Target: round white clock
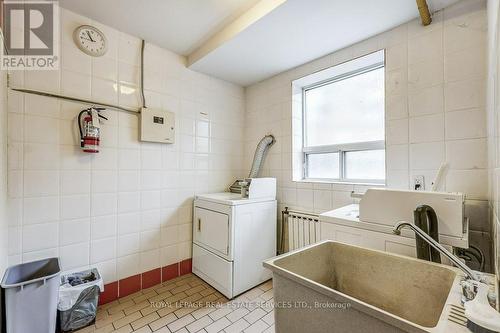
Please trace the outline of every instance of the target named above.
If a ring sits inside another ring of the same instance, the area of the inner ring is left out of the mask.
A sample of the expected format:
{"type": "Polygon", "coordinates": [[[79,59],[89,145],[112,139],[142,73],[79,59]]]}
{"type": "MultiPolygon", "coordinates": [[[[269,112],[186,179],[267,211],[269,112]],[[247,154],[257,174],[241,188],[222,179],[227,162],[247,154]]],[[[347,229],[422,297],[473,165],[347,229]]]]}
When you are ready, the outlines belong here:
{"type": "Polygon", "coordinates": [[[104,34],[98,29],[92,26],[88,25],[82,25],[75,29],[73,36],[75,42],[79,49],[85,53],[91,56],[97,57],[102,56],[106,53],[107,49],[107,40],[104,34]]]}

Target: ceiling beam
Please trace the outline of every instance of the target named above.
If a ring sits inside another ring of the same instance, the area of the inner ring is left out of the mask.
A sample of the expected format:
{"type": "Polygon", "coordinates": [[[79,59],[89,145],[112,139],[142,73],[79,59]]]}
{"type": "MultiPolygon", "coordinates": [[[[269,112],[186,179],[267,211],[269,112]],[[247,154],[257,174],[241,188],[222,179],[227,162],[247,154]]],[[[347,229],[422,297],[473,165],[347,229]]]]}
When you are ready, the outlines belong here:
{"type": "Polygon", "coordinates": [[[259,2],[239,17],[216,33],[198,48],[188,55],[188,66],[190,66],[237,35],[287,1],[288,0],[260,0],[259,2]]]}

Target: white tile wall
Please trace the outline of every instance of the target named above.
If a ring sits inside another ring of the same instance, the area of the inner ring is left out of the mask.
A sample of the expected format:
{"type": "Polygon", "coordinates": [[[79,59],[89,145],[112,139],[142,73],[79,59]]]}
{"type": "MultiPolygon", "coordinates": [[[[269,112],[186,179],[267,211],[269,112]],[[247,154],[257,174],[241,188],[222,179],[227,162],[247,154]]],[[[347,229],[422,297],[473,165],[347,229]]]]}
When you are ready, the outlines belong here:
{"type": "MultiPolygon", "coordinates": [[[[422,27],[417,19],[396,28],[246,88],[246,99],[245,166],[249,166],[258,140],[267,133],[273,133],[277,138],[277,144],[272,147],[265,165],[264,174],[278,177],[280,205],[316,211],[317,212],[354,202],[348,195],[351,190],[363,191],[364,187],[351,185],[325,185],[293,182],[292,157],[289,152],[300,151],[300,147],[292,147],[292,126],[300,129],[300,119],[293,117],[291,81],[300,77],[376,50],[386,48],[386,144],[387,186],[395,188],[408,188],[414,175],[425,175],[427,188],[434,178],[441,163],[445,161],[449,162],[449,172],[442,189],[465,192],[469,199],[485,202],[488,198],[486,113],[485,109],[486,83],[486,37],[487,31],[486,0],[464,0],[435,14],[433,22],[429,27],[422,27]]],[[[475,225],[488,225],[484,215],[476,212],[487,209],[485,205],[476,210],[470,210],[475,225]]],[[[296,141],[300,144],[300,132],[296,141]]]]}
{"type": "MultiPolygon", "coordinates": [[[[138,142],[138,116],[110,110],[105,112],[109,120],[102,125],[101,153],[91,156],[80,151],[76,121],[77,114],[85,105],[38,96],[9,92],[8,140],[9,144],[9,264],[55,255],[59,255],[64,269],[75,269],[95,265],[100,268],[107,282],[180,261],[191,256],[191,206],[194,193],[224,190],[235,178],[242,175],[243,147],[244,94],[243,88],[186,69],[184,58],[148,43],[145,52],[145,90],[147,107],[166,109],[175,113],[177,127],[176,142],[173,146],[138,142]]],[[[138,91],[140,44],[139,39],[62,9],[61,14],[61,70],[55,71],[11,73],[11,84],[138,108],[140,99],[138,91]],[[80,24],[96,24],[106,35],[110,44],[107,54],[100,58],[92,58],[77,50],[71,38],[73,30],[80,24]]],[[[6,131],[1,127],[0,145],[6,146],[6,131]]],[[[1,173],[7,169],[6,160],[2,159],[1,173]]],[[[1,126],[4,122],[4,108],[0,108],[1,126]]]]}

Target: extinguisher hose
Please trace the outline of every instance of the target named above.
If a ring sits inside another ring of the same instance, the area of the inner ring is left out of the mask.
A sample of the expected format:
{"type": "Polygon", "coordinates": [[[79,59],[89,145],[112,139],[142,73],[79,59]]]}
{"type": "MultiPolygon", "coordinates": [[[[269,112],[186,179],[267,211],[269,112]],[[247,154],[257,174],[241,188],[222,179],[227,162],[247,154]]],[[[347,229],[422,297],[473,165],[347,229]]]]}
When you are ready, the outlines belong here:
{"type": "Polygon", "coordinates": [[[88,109],[81,111],[78,116],[78,124],[80,136],[80,144],[82,148],[84,145],[83,131],[82,127],[81,118],[84,113],[88,112],[88,109]]]}

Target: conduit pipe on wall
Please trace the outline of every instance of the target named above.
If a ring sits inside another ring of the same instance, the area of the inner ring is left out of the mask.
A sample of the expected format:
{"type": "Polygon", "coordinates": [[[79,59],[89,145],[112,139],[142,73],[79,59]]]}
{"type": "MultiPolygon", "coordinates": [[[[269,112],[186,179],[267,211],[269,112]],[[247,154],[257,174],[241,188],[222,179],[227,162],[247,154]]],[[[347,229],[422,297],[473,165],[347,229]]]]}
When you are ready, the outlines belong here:
{"type": "Polygon", "coordinates": [[[432,21],[431,14],[428,7],[427,2],[426,0],[416,0],[417,5],[420,15],[422,24],[425,26],[429,25],[432,21]]]}

